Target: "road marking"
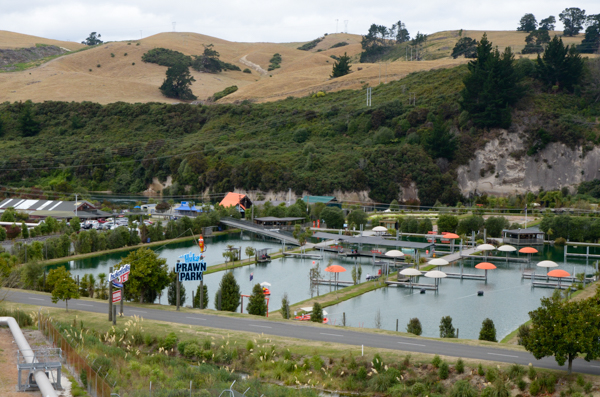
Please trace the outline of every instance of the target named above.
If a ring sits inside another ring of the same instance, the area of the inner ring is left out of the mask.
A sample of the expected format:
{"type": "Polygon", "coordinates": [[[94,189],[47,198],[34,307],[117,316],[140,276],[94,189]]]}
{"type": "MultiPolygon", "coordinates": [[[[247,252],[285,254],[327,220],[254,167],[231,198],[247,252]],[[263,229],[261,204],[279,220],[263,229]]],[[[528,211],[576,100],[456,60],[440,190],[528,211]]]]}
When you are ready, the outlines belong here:
{"type": "Polygon", "coordinates": [[[93,307],[94,307],[93,305],[85,304],[77,303],[76,305],[82,306],[93,307]]]}
{"type": "Polygon", "coordinates": [[[490,355],[501,356],[505,357],[518,358],[518,356],[508,355],[502,354],[490,353],[486,353],[490,355]]]}
{"type": "Polygon", "coordinates": [[[410,345],[415,346],[419,346],[424,347],[426,346],[422,344],[418,344],[403,342],[398,342],[396,343],[410,345]]]}
{"type": "Polygon", "coordinates": [[[146,313],[148,312],[142,311],[129,309],[129,311],[133,312],[146,313]]]}
{"type": "Polygon", "coordinates": [[[591,367],[600,368],[600,366],[590,365],[591,367]]]}
{"type": "Polygon", "coordinates": [[[42,301],[44,301],[44,299],[37,298],[33,298],[29,297],[28,299],[42,301]]]}
{"type": "Polygon", "coordinates": [[[195,317],[186,317],[188,319],[201,320],[205,320],[207,319],[195,317]]]}
{"type": "Polygon", "coordinates": [[[269,326],[255,325],[250,324],[249,326],[257,327],[266,328],[273,328],[269,326]]]}
{"type": "Polygon", "coordinates": [[[324,333],[319,333],[322,335],[334,336],[339,337],[343,337],[343,335],[334,334],[324,333]]]}

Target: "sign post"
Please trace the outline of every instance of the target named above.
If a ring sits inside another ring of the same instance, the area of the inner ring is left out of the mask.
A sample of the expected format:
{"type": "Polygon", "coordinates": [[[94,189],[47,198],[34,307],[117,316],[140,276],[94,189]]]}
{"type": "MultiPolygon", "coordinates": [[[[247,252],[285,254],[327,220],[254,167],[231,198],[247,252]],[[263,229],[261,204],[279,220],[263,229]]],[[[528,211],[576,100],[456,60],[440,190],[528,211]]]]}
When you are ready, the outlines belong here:
{"type": "Polygon", "coordinates": [[[120,303],[120,315],[123,315],[123,295],[124,283],[128,280],[130,272],[130,264],[125,264],[119,269],[113,272],[113,267],[110,268],[109,279],[109,294],[111,298],[109,302],[109,319],[110,321],[112,318],[113,324],[116,324],[116,308],[115,303],[120,303]]]}

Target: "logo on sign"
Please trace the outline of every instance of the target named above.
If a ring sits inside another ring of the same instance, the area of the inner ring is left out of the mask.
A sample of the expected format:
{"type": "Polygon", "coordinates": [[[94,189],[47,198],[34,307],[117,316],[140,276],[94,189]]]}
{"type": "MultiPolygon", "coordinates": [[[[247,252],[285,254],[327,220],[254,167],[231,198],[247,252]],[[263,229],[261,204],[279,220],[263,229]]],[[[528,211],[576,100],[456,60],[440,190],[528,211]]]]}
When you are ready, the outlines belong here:
{"type": "Polygon", "coordinates": [[[114,272],[109,274],[109,281],[117,281],[122,283],[123,282],[127,281],[130,271],[130,264],[126,264],[119,269],[114,272]]]}
{"type": "Polygon", "coordinates": [[[177,263],[175,270],[179,275],[179,281],[203,281],[203,272],[206,271],[207,267],[206,263],[201,255],[197,255],[190,252],[190,253],[180,256],[185,262],[181,263],[177,263]]]}

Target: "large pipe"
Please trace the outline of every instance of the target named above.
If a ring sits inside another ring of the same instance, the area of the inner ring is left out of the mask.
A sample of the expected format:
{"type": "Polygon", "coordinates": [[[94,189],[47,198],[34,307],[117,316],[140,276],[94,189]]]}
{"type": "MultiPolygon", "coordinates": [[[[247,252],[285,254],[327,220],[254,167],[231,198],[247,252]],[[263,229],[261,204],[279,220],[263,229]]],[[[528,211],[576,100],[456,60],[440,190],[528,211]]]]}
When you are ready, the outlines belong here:
{"type": "MultiPolygon", "coordinates": [[[[34,355],[32,350],[21,330],[16,320],[12,317],[0,317],[0,325],[8,325],[11,331],[16,344],[27,363],[32,363],[34,359],[34,355]]],[[[43,370],[37,370],[34,374],[36,382],[43,397],[58,397],[58,396],[51,383],[43,370]]]]}

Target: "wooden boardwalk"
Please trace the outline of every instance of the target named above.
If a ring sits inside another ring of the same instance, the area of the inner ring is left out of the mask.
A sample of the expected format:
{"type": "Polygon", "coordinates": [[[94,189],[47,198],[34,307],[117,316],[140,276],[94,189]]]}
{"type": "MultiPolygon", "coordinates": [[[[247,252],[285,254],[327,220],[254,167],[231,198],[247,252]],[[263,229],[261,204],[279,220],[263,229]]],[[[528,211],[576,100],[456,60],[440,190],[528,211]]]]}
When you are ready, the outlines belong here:
{"type": "Polygon", "coordinates": [[[398,287],[414,289],[436,290],[438,289],[438,286],[434,284],[428,284],[412,283],[400,281],[385,281],[386,284],[398,287]]]}

